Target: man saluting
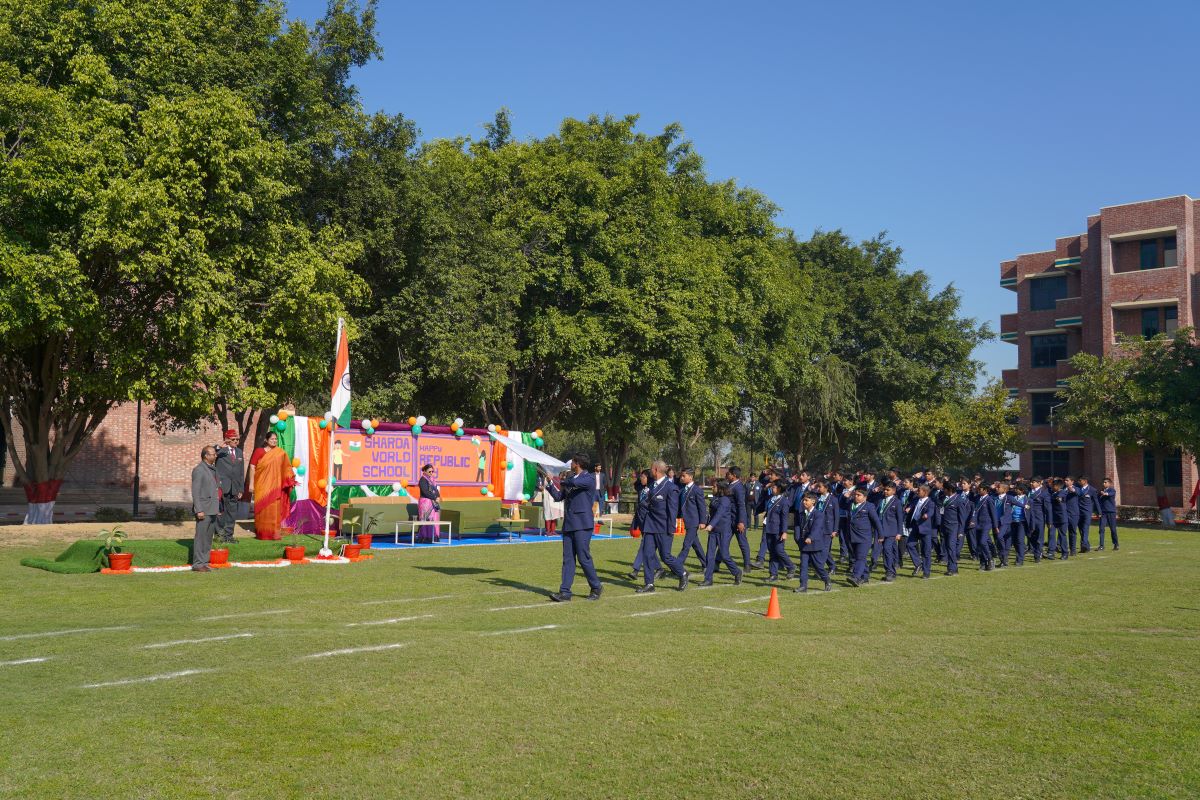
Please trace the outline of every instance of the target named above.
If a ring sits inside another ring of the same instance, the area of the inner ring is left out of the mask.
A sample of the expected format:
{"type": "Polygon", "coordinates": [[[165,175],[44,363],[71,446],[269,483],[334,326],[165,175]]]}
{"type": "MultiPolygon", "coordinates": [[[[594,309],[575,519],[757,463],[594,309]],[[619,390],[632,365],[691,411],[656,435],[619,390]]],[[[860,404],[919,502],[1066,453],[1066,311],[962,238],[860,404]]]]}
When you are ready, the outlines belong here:
{"type": "Polygon", "coordinates": [[[564,503],[562,543],[563,547],[562,577],[560,591],[549,596],[553,602],[566,602],[572,599],[571,589],[575,578],[576,562],[583,570],[591,591],[587,600],[599,600],[602,588],[590,554],[590,540],[594,531],[593,505],[596,497],[596,481],[589,475],[590,465],[586,457],[578,454],[572,458],[570,465],[571,475],[562,477],[561,486],[556,486],[548,473],[542,468],[547,479],[546,488],[554,499],[564,503]]]}

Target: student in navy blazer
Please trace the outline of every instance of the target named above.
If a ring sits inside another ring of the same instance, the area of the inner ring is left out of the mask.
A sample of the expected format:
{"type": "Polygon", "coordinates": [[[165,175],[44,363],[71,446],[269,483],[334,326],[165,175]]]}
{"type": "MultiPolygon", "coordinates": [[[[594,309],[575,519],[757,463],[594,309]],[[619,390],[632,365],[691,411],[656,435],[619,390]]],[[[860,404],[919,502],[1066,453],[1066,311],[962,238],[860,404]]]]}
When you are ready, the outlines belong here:
{"type": "Polygon", "coordinates": [[[849,582],[856,587],[864,585],[870,580],[867,568],[867,554],[874,540],[880,536],[881,532],[880,520],[875,506],[867,502],[867,491],[861,487],[853,490],[851,494],[851,503],[848,515],[848,538],[852,549],[853,559],[849,582]]]}
{"type": "Polygon", "coordinates": [[[822,481],[817,481],[816,488],[818,496],[816,509],[825,516],[827,535],[825,539],[825,553],[823,565],[828,573],[832,574],[835,566],[831,558],[832,542],[837,530],[840,513],[840,508],[837,496],[833,493],[831,485],[822,481]]]}
{"type": "Polygon", "coordinates": [[[941,542],[941,549],[947,569],[946,575],[956,575],[958,571],[958,557],[961,551],[961,542],[966,521],[969,516],[969,502],[952,481],[945,484],[939,511],[938,535],[941,542]]]}
{"type": "Polygon", "coordinates": [[[795,535],[801,549],[800,584],[794,591],[798,593],[806,593],[810,566],[817,571],[818,576],[823,580],[825,591],[830,591],[831,585],[829,574],[824,567],[829,546],[830,532],[828,525],[829,517],[823,510],[817,510],[818,496],[815,492],[807,492],[801,499],[802,509],[795,535]]]}
{"type": "Polygon", "coordinates": [[[996,494],[985,499],[987,507],[989,529],[995,542],[998,562],[995,566],[1004,569],[1007,565],[1007,554],[1011,544],[1009,540],[1013,518],[1013,498],[1009,493],[1010,487],[1003,482],[998,485],[996,494]]]}
{"type": "Polygon", "coordinates": [[[730,484],[730,496],[732,504],[733,520],[733,534],[737,541],[743,557],[743,565],[745,570],[751,570],[750,549],[746,534],[749,522],[748,495],[747,489],[740,479],[741,469],[736,466],[731,466],[726,473],[726,479],[730,484]]]}
{"type": "MultiPolygon", "coordinates": [[[[651,470],[641,470],[636,476],[635,488],[637,492],[631,529],[636,529],[640,532],[643,518],[649,502],[649,486],[652,480],[651,470]]],[[[639,540],[637,550],[631,571],[627,578],[635,581],[644,566],[657,575],[661,567],[656,557],[653,556],[649,565],[644,564],[645,554],[639,540]]]]}
{"type": "Polygon", "coordinates": [[[1042,554],[1042,548],[1041,544],[1045,520],[1042,498],[1043,493],[1042,482],[1039,477],[1033,477],[1030,482],[1030,490],[1026,498],[1026,521],[1028,549],[1032,552],[1035,562],[1040,562],[1042,554]]]}
{"type": "Polygon", "coordinates": [[[1114,550],[1119,550],[1116,522],[1117,518],[1116,493],[1112,480],[1106,477],[1103,481],[1101,490],[1098,496],[1098,507],[1100,515],[1099,532],[1099,550],[1105,550],[1105,527],[1110,531],[1114,550]]]}
{"type": "Polygon", "coordinates": [[[1064,498],[1065,522],[1068,538],[1070,555],[1075,555],[1077,538],[1079,513],[1079,492],[1072,477],[1065,477],[1064,482],[1064,498]]]}
{"type": "Polygon", "coordinates": [[[590,540],[594,530],[593,507],[596,495],[594,478],[589,474],[590,464],[585,456],[575,455],[571,462],[571,475],[562,478],[561,487],[555,486],[547,472],[547,489],[555,500],[564,502],[564,515],[562,523],[562,542],[563,546],[562,579],[560,591],[549,596],[555,602],[571,601],[572,596],[571,589],[575,576],[576,560],[583,570],[591,591],[587,599],[599,600],[602,588],[590,554],[590,540]]]}
{"type": "Polygon", "coordinates": [[[872,548],[871,569],[882,556],[885,575],[884,582],[891,582],[895,580],[898,564],[898,543],[902,538],[904,526],[904,512],[894,484],[889,482],[884,485],[878,508],[878,514],[880,521],[880,531],[872,548]]]}
{"type": "Polygon", "coordinates": [[[732,559],[729,550],[732,537],[733,511],[729,480],[718,480],[709,508],[707,522],[704,527],[708,532],[708,543],[703,586],[713,586],[713,577],[718,561],[725,564],[733,577],[735,585],[741,584],[742,571],[732,559]]]}
{"type": "Polygon", "coordinates": [[[924,580],[930,577],[932,551],[932,539],[935,528],[936,511],[934,503],[930,498],[930,484],[921,484],[916,491],[916,499],[906,520],[907,532],[907,541],[906,548],[914,566],[912,574],[915,578],[918,572],[922,572],[924,580]]]}
{"type": "Polygon", "coordinates": [[[681,548],[677,556],[682,562],[686,562],[689,551],[694,551],[699,559],[702,567],[706,564],[705,554],[699,543],[697,531],[700,526],[708,522],[708,508],[702,487],[694,483],[694,471],[690,468],[683,468],[680,473],[679,496],[679,518],[683,520],[685,534],[681,548]]]}
{"type": "Polygon", "coordinates": [[[1068,493],[1065,481],[1056,478],[1053,483],[1052,508],[1052,514],[1051,518],[1053,529],[1049,547],[1046,555],[1047,559],[1054,559],[1056,551],[1060,559],[1067,560],[1069,553],[1069,545],[1066,531],[1068,516],[1068,493]]]}
{"type": "Polygon", "coordinates": [[[796,567],[786,552],[785,546],[788,530],[788,508],[784,500],[784,487],[781,481],[776,480],[766,485],[767,498],[764,509],[763,535],[767,542],[770,559],[769,564],[769,580],[776,580],[781,567],[786,569],[786,579],[790,580],[795,575],[796,567]]]}
{"type": "Polygon", "coordinates": [[[1077,492],[1078,496],[1078,512],[1077,525],[1080,537],[1080,552],[1086,553],[1091,550],[1089,535],[1090,526],[1093,513],[1097,510],[1099,494],[1095,487],[1091,485],[1087,476],[1080,476],[1078,480],[1077,492]]]}
{"type": "Polygon", "coordinates": [[[652,482],[649,488],[648,503],[642,519],[642,546],[646,568],[644,572],[644,585],[637,590],[638,594],[655,591],[655,574],[648,568],[656,551],[659,558],[679,579],[678,589],[682,591],[687,588],[688,576],[681,560],[671,554],[671,544],[678,516],[678,487],[667,475],[667,465],[663,460],[656,460],[652,466],[652,482]]]}

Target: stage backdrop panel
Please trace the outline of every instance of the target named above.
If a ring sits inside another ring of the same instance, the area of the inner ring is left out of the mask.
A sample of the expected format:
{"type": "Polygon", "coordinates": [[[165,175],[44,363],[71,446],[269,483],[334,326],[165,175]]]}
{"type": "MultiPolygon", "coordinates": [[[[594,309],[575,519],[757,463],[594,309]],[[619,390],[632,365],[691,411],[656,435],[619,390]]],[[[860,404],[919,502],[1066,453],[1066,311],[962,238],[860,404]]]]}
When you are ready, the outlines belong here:
{"type": "Polygon", "coordinates": [[[493,443],[482,438],[477,445],[470,438],[436,434],[413,435],[406,431],[391,432],[378,431],[369,437],[358,430],[339,429],[335,435],[335,448],[341,447],[343,464],[339,485],[359,485],[372,486],[397,482],[415,486],[419,478],[420,466],[432,463],[436,480],[442,488],[444,496],[479,496],[479,488],[489,483],[489,468],[493,462],[493,443]],[[481,471],[479,464],[481,454],[485,460],[485,468],[481,471]]]}

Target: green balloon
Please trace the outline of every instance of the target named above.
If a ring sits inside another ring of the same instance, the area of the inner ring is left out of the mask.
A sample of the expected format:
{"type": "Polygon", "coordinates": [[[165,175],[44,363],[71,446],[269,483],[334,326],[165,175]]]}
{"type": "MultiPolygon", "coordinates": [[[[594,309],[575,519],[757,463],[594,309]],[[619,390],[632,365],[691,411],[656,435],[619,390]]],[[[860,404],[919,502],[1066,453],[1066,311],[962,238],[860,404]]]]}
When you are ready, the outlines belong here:
{"type": "Polygon", "coordinates": [[[282,432],[286,431],[287,426],[285,421],[282,420],[276,423],[276,427],[277,431],[282,432]]]}
{"type": "Polygon", "coordinates": [[[512,461],[507,461],[506,464],[506,469],[510,469],[509,470],[513,469],[514,465],[512,461]]]}
{"type": "Polygon", "coordinates": [[[482,495],[486,495],[487,491],[486,487],[480,487],[480,494],[482,495]]]}

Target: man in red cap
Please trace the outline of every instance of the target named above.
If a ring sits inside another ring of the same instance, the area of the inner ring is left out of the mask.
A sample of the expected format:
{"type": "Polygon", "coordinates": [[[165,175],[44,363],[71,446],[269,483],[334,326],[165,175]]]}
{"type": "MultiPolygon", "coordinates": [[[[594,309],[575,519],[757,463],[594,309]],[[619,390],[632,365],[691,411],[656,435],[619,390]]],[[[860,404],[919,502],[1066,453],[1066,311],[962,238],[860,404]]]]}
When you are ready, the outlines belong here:
{"type": "Polygon", "coordinates": [[[224,444],[217,448],[216,470],[224,500],[217,527],[217,533],[220,542],[228,544],[236,541],[233,536],[238,504],[245,496],[245,478],[246,466],[243,452],[238,446],[238,432],[233,429],[225,430],[224,444]]]}

